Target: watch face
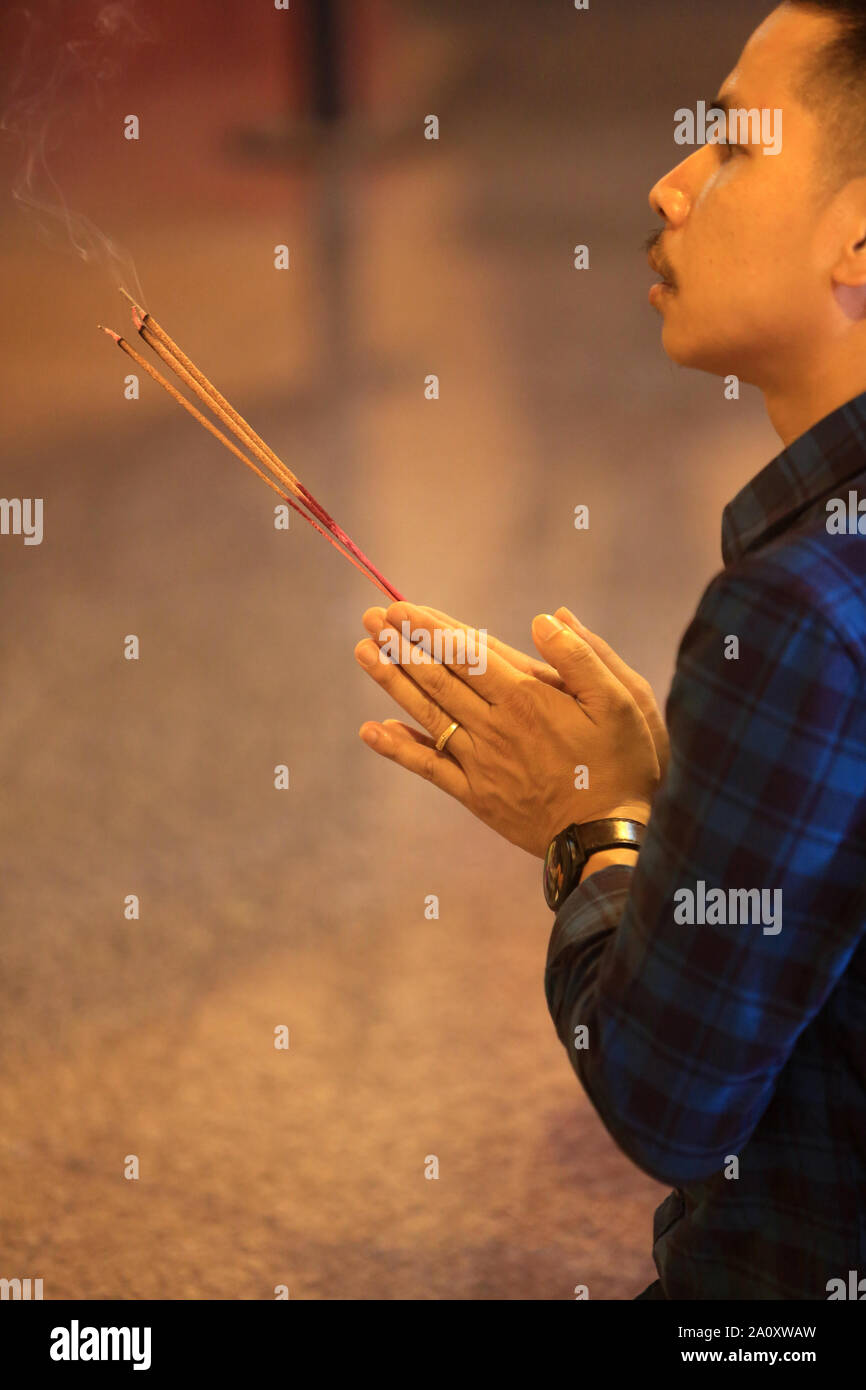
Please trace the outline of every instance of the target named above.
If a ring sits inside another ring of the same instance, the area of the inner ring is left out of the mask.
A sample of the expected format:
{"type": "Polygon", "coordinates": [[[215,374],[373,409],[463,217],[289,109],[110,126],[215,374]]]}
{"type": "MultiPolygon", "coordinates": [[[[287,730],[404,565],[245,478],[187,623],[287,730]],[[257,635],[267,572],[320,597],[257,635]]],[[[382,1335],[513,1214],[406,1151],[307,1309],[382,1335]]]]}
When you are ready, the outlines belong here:
{"type": "Polygon", "coordinates": [[[563,832],[551,842],[545,860],[543,874],[543,883],[546,902],[551,909],[556,909],[562,900],[563,892],[572,879],[574,866],[573,847],[567,833],[563,832]]]}

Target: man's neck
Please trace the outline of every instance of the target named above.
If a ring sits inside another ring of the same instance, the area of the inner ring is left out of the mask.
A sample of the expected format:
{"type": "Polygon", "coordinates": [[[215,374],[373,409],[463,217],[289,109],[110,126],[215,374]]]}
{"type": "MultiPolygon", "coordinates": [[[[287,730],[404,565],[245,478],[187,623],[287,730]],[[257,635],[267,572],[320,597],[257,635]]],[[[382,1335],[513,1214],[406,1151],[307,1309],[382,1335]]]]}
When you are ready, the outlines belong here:
{"type": "Polygon", "coordinates": [[[819,421],[866,390],[866,355],[849,347],[849,359],[832,369],[827,363],[822,368],[812,367],[792,384],[789,379],[781,389],[768,388],[763,391],[767,412],[773,427],[786,448],[819,421]]]}

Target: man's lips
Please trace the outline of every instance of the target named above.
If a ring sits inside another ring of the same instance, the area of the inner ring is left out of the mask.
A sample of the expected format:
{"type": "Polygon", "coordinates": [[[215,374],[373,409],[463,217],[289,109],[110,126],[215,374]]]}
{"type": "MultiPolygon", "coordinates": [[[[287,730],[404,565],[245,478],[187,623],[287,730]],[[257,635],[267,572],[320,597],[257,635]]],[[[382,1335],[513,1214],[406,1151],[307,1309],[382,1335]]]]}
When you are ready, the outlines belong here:
{"type": "Polygon", "coordinates": [[[648,263],[651,269],[659,276],[664,288],[672,289],[676,288],[675,281],[672,272],[664,267],[658,260],[654,251],[650,251],[647,257],[648,263]]]}
{"type": "Polygon", "coordinates": [[[651,269],[661,278],[651,286],[648,297],[651,305],[657,308],[661,306],[668,298],[676,293],[677,286],[672,271],[658,255],[655,246],[648,251],[647,259],[651,269]]]}

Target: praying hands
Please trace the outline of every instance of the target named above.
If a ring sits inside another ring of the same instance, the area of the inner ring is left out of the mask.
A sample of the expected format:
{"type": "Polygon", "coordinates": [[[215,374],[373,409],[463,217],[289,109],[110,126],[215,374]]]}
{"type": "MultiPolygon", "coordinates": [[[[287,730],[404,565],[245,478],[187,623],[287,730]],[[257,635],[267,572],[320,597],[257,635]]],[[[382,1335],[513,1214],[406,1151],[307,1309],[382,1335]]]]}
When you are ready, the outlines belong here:
{"type": "Polygon", "coordinates": [[[569,824],[612,817],[648,821],[651,803],[667,764],[667,735],[649,685],[565,609],[533,620],[533,640],[543,660],[536,660],[433,609],[402,602],[365,611],[363,623],[370,635],[356,646],[355,657],[368,673],[425,732],[394,719],[363,724],[359,735],[372,749],[446,791],[501,836],[543,859],[551,840],[569,824]],[[397,642],[399,632],[411,633],[411,644],[397,642]]]}

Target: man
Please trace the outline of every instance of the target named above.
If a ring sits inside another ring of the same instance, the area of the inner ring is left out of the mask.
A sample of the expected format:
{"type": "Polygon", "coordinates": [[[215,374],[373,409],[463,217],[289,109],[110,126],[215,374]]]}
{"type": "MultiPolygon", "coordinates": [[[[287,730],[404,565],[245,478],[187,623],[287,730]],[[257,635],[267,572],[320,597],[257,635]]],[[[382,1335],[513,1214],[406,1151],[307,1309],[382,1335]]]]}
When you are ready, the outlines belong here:
{"type": "MultiPolygon", "coordinates": [[[[784,449],[724,510],[722,571],[708,587],[682,642],[666,711],[671,746],[648,686],[567,610],[535,619],[532,633],[543,664],[490,640],[486,672],[425,654],[403,665],[380,660],[376,641],[365,639],[355,651],[372,676],[428,733],[392,721],[362,726],[361,735],[374,749],[456,797],[501,835],[546,860],[548,899],[557,910],[547,958],[546,993],[557,1031],[592,1102],[615,1141],[642,1169],[675,1189],[656,1214],[654,1254],[660,1280],[640,1297],[704,1299],[822,1299],[866,1274],[866,278],[866,3],[817,4],[784,3],[753,33],[715,106],[784,113],[782,148],[767,155],[761,142],[702,144],[653,188],[649,201],[664,225],[652,242],[651,261],[663,278],[650,294],[663,319],[663,347],[676,362],[749,382],[760,388],[784,449]]],[[[408,621],[416,631],[461,630],[448,616],[402,603],[363,616],[372,639],[408,621]]]]}

